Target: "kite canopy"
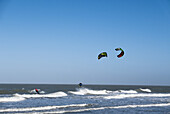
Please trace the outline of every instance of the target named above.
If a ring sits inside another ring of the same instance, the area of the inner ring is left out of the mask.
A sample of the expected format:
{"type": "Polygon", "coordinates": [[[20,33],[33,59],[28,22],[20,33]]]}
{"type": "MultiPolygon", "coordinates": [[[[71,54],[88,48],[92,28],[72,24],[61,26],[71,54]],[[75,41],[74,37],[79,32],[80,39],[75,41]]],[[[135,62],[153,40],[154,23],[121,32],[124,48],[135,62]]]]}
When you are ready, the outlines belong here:
{"type": "Polygon", "coordinates": [[[98,60],[103,57],[107,57],[107,53],[105,52],[103,52],[98,55],[98,60]]]}
{"type": "Polygon", "coordinates": [[[122,52],[118,55],[116,56],[119,58],[123,56],[124,55],[124,51],[120,48],[116,48],[115,50],[117,51],[121,51],[122,52]]]}

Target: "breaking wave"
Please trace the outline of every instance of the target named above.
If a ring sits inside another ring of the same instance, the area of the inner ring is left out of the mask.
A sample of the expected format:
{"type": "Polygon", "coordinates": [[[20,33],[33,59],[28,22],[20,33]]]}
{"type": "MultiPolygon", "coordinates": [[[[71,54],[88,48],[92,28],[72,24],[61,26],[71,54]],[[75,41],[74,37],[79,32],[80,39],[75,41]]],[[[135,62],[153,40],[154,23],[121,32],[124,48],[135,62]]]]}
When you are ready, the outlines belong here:
{"type": "Polygon", "coordinates": [[[94,95],[105,95],[111,92],[112,91],[102,90],[93,90],[85,88],[79,88],[81,89],[77,89],[77,91],[71,91],[67,92],[70,93],[77,95],[85,95],[89,94],[94,95]]]}
{"type": "Polygon", "coordinates": [[[70,91],[67,93],[71,93],[77,95],[107,95],[117,93],[139,93],[137,91],[133,90],[119,90],[115,91],[103,90],[93,90],[86,88],[80,88],[78,89],[76,90],[78,91],[70,91]]]}
{"type": "Polygon", "coordinates": [[[118,99],[129,98],[142,97],[170,97],[170,94],[151,94],[145,93],[141,93],[139,94],[121,94],[109,96],[106,96],[103,98],[108,99],[118,99]]]}
{"type": "Polygon", "coordinates": [[[136,90],[140,92],[150,93],[153,92],[149,89],[144,89],[140,88],[136,90]]]}
{"type": "MultiPolygon", "coordinates": [[[[35,89],[27,91],[30,93],[37,93],[35,90],[35,89]]],[[[44,94],[46,92],[44,91],[39,90],[41,89],[36,89],[40,92],[38,93],[44,94]]]]}
{"type": "Polygon", "coordinates": [[[92,108],[81,109],[75,110],[66,110],[58,111],[54,111],[42,112],[45,113],[74,113],[88,111],[105,110],[103,109],[117,109],[132,108],[147,107],[161,107],[170,106],[170,103],[165,103],[161,104],[152,104],[138,105],[131,105],[117,106],[104,107],[92,108]]]}
{"type": "Polygon", "coordinates": [[[15,94],[14,96],[26,98],[38,98],[45,97],[49,98],[58,97],[62,97],[67,96],[67,94],[63,92],[54,92],[56,93],[44,94],[15,94]]]}
{"type": "Polygon", "coordinates": [[[115,93],[139,93],[137,91],[133,90],[117,90],[119,91],[115,91],[115,93]]]}
{"type": "Polygon", "coordinates": [[[10,97],[0,97],[0,102],[17,102],[25,100],[27,98],[49,98],[62,97],[67,96],[67,94],[63,92],[54,92],[56,93],[44,94],[19,94],[17,93],[10,97]]]}
{"type": "Polygon", "coordinates": [[[14,96],[12,97],[0,97],[0,102],[17,102],[25,100],[25,98],[21,97],[14,96]]]}
{"type": "Polygon", "coordinates": [[[27,108],[29,107],[25,108],[18,108],[4,109],[0,109],[0,112],[13,112],[28,111],[36,111],[49,110],[61,108],[76,107],[82,107],[89,106],[89,104],[71,104],[69,105],[55,106],[51,106],[37,107],[33,107],[27,108]]]}
{"type": "MultiPolygon", "coordinates": [[[[62,110],[64,109],[57,111],[52,111],[42,112],[45,113],[74,113],[88,111],[94,111],[98,110],[111,109],[118,109],[133,108],[139,108],[144,107],[142,108],[149,107],[161,107],[170,106],[170,103],[164,103],[160,104],[152,104],[136,105],[131,105],[115,106],[102,107],[92,108],[86,108],[80,109],[66,110],[62,110]]],[[[19,112],[34,111],[40,111],[51,110],[63,108],[76,107],[89,107],[93,105],[90,104],[72,104],[68,105],[54,106],[35,107],[19,108],[14,108],[4,109],[0,109],[0,113],[13,112],[19,112]]],[[[33,112],[36,113],[38,112],[33,112]]]]}

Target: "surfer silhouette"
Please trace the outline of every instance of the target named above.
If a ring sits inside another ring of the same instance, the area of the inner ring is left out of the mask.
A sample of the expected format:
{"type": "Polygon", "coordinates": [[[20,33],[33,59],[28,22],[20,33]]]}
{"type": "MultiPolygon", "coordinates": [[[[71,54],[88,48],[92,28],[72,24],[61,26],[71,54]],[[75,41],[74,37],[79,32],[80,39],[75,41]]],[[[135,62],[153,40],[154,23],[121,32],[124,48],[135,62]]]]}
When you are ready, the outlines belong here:
{"type": "Polygon", "coordinates": [[[79,87],[82,87],[82,83],[79,83],[79,87]]]}
{"type": "Polygon", "coordinates": [[[40,94],[38,90],[39,89],[35,89],[35,91],[38,93],[36,94],[40,94]]]}

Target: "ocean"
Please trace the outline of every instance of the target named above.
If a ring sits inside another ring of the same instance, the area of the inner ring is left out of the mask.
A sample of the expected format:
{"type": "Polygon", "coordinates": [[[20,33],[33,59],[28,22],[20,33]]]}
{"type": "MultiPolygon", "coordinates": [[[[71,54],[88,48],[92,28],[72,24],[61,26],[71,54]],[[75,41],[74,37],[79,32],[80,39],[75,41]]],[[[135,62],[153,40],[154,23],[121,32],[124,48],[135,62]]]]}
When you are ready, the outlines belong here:
{"type": "Polygon", "coordinates": [[[132,85],[134,86],[126,85],[83,85],[83,87],[79,87],[78,85],[72,85],[38,84],[0,84],[0,113],[18,113],[45,114],[56,113],[54,114],[61,113],[69,113],[74,114],[72,113],[85,114],[170,114],[170,86],[138,86],[132,85]],[[36,94],[35,88],[39,90],[40,94],[36,94]]]}

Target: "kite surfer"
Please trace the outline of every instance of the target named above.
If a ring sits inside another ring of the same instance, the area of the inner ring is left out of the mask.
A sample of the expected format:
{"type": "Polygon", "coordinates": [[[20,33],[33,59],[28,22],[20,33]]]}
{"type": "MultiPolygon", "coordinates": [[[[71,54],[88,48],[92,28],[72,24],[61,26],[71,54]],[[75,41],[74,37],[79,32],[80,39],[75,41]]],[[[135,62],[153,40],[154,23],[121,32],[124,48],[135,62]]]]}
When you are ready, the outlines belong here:
{"type": "Polygon", "coordinates": [[[82,87],[82,83],[79,83],[79,86],[82,87]]]}
{"type": "Polygon", "coordinates": [[[38,93],[36,94],[40,94],[38,90],[39,89],[35,89],[35,91],[38,93]]]}

